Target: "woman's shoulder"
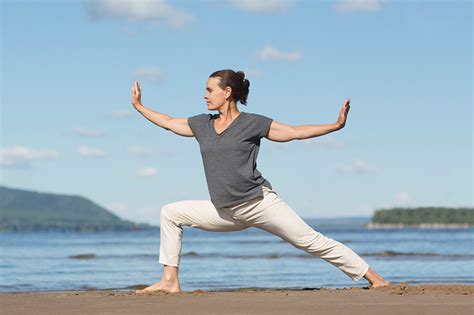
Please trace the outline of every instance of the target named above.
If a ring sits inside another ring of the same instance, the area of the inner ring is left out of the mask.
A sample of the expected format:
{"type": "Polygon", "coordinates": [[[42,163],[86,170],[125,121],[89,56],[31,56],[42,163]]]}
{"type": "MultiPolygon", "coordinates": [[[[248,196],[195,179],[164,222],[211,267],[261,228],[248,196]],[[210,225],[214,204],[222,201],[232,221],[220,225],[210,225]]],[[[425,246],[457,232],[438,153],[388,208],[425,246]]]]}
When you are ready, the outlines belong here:
{"type": "Polygon", "coordinates": [[[193,132],[197,132],[197,130],[205,128],[209,125],[209,123],[212,118],[212,114],[208,113],[200,113],[202,114],[198,114],[188,117],[187,121],[193,132]]]}
{"type": "Polygon", "coordinates": [[[195,120],[207,120],[212,119],[214,115],[210,113],[201,113],[199,114],[198,114],[188,117],[188,119],[195,120]]]}
{"type": "Polygon", "coordinates": [[[251,119],[255,120],[270,119],[272,119],[267,116],[262,114],[254,113],[250,113],[246,112],[245,114],[251,119]]]}

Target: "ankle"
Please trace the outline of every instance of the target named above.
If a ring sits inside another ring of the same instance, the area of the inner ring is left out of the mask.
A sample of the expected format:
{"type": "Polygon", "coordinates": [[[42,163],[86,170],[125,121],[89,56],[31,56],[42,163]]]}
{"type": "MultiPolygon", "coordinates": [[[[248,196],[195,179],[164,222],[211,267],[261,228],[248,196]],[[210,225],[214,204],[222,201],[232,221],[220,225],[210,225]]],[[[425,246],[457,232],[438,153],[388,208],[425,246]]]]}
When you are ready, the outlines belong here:
{"type": "Polygon", "coordinates": [[[366,278],[370,284],[375,285],[383,283],[386,283],[386,280],[381,276],[370,268],[369,268],[367,272],[364,276],[365,280],[366,278]]]}
{"type": "Polygon", "coordinates": [[[178,278],[176,276],[172,275],[163,275],[162,278],[163,281],[170,282],[178,282],[178,278]]]}
{"type": "Polygon", "coordinates": [[[164,267],[162,275],[162,280],[168,282],[178,282],[178,267],[171,266],[167,265],[164,265],[164,267]]]}

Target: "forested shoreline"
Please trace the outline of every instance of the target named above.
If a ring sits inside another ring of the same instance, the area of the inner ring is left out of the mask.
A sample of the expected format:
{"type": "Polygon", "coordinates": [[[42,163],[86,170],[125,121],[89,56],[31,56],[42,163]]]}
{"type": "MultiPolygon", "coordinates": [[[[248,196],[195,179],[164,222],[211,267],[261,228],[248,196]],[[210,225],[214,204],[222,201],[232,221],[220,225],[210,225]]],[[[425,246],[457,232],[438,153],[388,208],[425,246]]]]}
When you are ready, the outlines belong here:
{"type": "Polygon", "coordinates": [[[474,208],[459,208],[437,207],[420,207],[416,208],[396,208],[375,210],[371,221],[368,225],[369,227],[384,226],[428,226],[440,227],[461,226],[474,226],[474,208]]]}

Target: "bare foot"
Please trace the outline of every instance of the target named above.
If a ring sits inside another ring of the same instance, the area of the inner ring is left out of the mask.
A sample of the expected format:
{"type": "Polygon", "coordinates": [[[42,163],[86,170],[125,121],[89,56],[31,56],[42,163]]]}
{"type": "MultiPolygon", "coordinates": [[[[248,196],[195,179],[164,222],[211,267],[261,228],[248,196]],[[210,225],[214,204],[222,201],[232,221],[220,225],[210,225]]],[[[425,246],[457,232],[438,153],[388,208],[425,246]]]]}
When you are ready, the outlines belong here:
{"type": "Polygon", "coordinates": [[[163,279],[158,282],[157,282],[152,285],[140,290],[136,290],[135,293],[138,294],[146,294],[154,292],[158,292],[177,293],[181,292],[180,286],[178,281],[174,281],[170,280],[171,281],[163,280],[163,279]]]}
{"type": "Polygon", "coordinates": [[[390,285],[392,283],[385,281],[381,282],[372,283],[369,288],[377,288],[386,287],[390,285]]]}
{"type": "Polygon", "coordinates": [[[372,288],[376,288],[385,287],[390,285],[391,284],[387,281],[381,276],[370,268],[369,268],[367,272],[364,276],[370,283],[371,285],[368,287],[372,288]]]}

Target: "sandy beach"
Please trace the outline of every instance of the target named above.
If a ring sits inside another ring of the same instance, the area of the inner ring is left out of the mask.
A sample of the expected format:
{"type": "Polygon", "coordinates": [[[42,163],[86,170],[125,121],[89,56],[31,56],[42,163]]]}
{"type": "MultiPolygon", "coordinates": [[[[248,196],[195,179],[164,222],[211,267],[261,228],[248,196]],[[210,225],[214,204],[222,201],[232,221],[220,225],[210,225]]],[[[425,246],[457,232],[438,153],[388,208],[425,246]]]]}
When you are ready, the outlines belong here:
{"type": "Polygon", "coordinates": [[[296,290],[280,289],[243,289],[228,291],[206,291],[200,290],[170,294],[161,292],[145,295],[137,295],[130,291],[75,291],[53,292],[0,293],[0,308],[3,314],[317,314],[385,314],[474,314],[474,286],[464,285],[409,285],[401,283],[384,288],[372,289],[359,287],[340,289],[331,289],[313,288],[296,290]]]}

